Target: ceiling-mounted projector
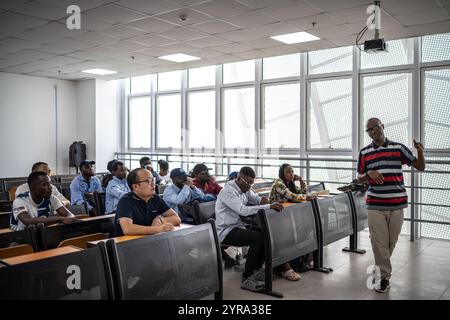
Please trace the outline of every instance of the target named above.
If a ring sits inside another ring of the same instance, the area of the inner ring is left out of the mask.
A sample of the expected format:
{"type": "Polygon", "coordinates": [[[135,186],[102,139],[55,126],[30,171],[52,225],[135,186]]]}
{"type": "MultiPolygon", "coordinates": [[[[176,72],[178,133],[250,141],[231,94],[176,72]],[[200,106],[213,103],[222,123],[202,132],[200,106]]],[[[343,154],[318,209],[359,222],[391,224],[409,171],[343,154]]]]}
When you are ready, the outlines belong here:
{"type": "Polygon", "coordinates": [[[387,48],[386,43],[384,39],[379,37],[381,20],[380,13],[380,1],[376,0],[372,5],[367,8],[367,13],[372,15],[367,19],[367,24],[358,34],[356,38],[356,45],[361,51],[365,51],[367,53],[373,53],[385,51],[387,48]],[[368,29],[374,29],[374,35],[373,39],[364,41],[364,43],[360,44],[359,42],[364,35],[368,29]],[[361,49],[361,45],[363,45],[363,48],[361,49]]]}
{"type": "Polygon", "coordinates": [[[386,44],[385,40],[381,38],[382,39],[376,39],[368,40],[364,42],[364,51],[368,53],[373,53],[383,51],[387,50],[386,49],[386,44]]]}

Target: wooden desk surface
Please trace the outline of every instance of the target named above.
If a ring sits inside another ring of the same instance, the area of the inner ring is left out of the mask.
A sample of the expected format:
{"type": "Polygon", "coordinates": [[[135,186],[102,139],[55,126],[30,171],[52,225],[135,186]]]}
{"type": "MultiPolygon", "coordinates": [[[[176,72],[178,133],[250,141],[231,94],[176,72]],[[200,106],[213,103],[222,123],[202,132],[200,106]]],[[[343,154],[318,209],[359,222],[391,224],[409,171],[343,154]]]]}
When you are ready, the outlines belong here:
{"type": "Polygon", "coordinates": [[[92,217],[81,218],[80,220],[85,221],[91,221],[95,220],[106,219],[111,218],[115,216],[114,212],[113,214],[103,215],[92,217]]]}
{"type": "Polygon", "coordinates": [[[18,256],[2,260],[0,261],[9,265],[15,265],[28,262],[39,260],[51,257],[56,256],[62,255],[79,251],[83,250],[82,249],[72,246],[63,247],[34,253],[18,256]]]}
{"type": "MultiPolygon", "coordinates": [[[[97,244],[101,242],[105,242],[111,239],[118,243],[141,238],[146,236],[148,235],[129,235],[127,236],[122,236],[99,240],[87,242],[87,246],[90,247],[96,246],[97,244]]],[[[191,227],[193,227],[193,225],[187,224],[183,224],[183,223],[179,226],[175,226],[175,231],[191,227]]]]}
{"type": "Polygon", "coordinates": [[[5,229],[0,229],[0,234],[9,233],[10,232],[14,232],[12,229],[8,228],[3,228],[5,229]]]}

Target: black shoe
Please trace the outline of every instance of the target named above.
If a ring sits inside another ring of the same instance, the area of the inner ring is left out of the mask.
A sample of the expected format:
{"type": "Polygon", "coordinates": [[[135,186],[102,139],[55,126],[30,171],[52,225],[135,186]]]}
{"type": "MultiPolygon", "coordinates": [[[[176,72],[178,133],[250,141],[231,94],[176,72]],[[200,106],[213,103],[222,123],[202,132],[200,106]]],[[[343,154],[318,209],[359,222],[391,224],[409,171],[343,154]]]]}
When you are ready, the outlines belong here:
{"type": "Polygon", "coordinates": [[[389,280],[385,279],[382,279],[380,285],[376,289],[375,288],[376,292],[382,293],[385,293],[390,287],[389,280]]]}

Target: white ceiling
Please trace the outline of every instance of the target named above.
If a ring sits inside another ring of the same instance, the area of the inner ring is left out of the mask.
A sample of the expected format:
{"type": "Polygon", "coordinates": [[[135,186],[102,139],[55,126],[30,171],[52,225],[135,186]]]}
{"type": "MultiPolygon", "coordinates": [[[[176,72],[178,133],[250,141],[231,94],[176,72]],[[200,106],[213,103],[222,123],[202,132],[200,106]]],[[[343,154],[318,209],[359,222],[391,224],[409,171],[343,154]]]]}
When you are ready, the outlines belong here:
{"type": "MultiPolygon", "coordinates": [[[[105,68],[119,71],[114,75],[99,77],[105,79],[114,79],[191,67],[250,59],[354,44],[356,35],[364,26],[367,18],[366,9],[371,2],[366,0],[0,0],[0,71],[73,80],[88,78],[81,70],[93,68],[105,68]],[[286,45],[271,39],[270,36],[305,30],[321,38],[321,40],[302,44],[286,45]],[[82,11],[81,30],[69,30],[65,24],[67,16],[66,7],[72,4],[78,4],[82,11]],[[201,60],[184,63],[167,62],[156,57],[180,52],[198,56],[201,60]],[[181,15],[187,16],[186,22],[179,19],[181,15]]],[[[450,0],[382,0],[381,36],[388,40],[437,33],[450,32],[450,0]]],[[[372,37],[372,32],[367,32],[365,39],[372,37]]]]}

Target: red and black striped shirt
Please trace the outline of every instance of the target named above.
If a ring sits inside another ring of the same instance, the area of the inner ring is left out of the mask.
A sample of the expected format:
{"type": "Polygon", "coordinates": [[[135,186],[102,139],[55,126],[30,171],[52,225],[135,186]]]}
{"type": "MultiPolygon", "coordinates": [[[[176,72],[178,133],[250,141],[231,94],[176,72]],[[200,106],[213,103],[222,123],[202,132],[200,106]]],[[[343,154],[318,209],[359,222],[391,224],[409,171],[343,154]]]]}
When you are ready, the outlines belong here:
{"type": "Polygon", "coordinates": [[[410,167],[416,158],[410,149],[403,144],[391,141],[390,142],[387,138],[383,146],[378,146],[373,142],[362,149],[359,154],[357,167],[359,174],[363,174],[371,170],[376,170],[384,176],[383,184],[376,184],[374,180],[368,179],[369,187],[366,199],[367,208],[375,210],[395,210],[407,207],[407,194],[404,183],[404,179],[402,169],[402,165],[406,164],[410,167]]]}

